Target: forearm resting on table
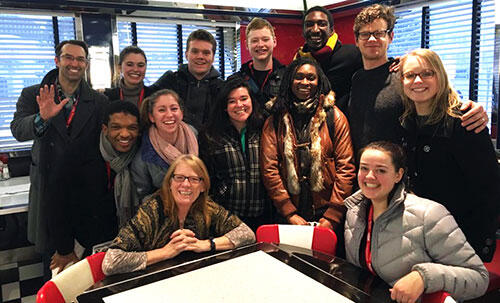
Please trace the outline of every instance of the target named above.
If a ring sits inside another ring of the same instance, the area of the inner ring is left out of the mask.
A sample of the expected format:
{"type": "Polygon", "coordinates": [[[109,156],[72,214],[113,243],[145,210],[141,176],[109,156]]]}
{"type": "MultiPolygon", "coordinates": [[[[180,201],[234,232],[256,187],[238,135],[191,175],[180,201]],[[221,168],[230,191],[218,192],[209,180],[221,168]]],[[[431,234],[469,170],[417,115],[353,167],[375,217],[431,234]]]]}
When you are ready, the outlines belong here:
{"type": "Polygon", "coordinates": [[[102,269],[105,275],[111,275],[115,274],[135,271],[145,269],[147,264],[147,259],[146,252],[127,252],[120,249],[109,249],[106,254],[103,260],[102,269]]]}

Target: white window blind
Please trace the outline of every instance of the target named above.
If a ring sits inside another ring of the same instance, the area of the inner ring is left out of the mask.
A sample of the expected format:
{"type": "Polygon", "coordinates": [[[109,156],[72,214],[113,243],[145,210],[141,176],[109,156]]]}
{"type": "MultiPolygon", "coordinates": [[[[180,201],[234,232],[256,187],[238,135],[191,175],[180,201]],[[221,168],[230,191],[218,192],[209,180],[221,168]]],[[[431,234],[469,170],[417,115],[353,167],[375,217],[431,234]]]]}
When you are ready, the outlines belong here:
{"type": "Polygon", "coordinates": [[[495,30],[495,0],[482,1],[480,26],[479,49],[479,57],[478,90],[477,101],[482,104],[488,114],[491,122],[492,120],[491,114],[493,110],[493,99],[494,63],[495,30]]]}
{"type": "Polygon", "coordinates": [[[422,11],[421,8],[416,8],[412,9],[404,9],[395,12],[397,19],[393,32],[394,32],[394,38],[388,49],[388,56],[391,57],[401,56],[414,49],[420,48],[421,44],[422,11]]]}
{"type": "MultiPolygon", "coordinates": [[[[16,108],[16,102],[23,88],[29,86],[40,83],[45,74],[55,67],[54,60],[54,34],[52,16],[46,15],[6,14],[0,13],[0,131],[0,152],[4,152],[22,149],[30,149],[32,142],[17,142],[12,136],[10,129],[10,123],[16,108]]],[[[60,41],[75,38],[73,17],[58,17],[59,36],[60,41]]]]}
{"type": "Polygon", "coordinates": [[[447,71],[449,79],[464,101],[469,99],[470,66],[471,58],[471,40],[472,18],[472,1],[468,0],[459,0],[440,3],[430,6],[429,43],[429,48],[436,52],[440,56],[447,71]]]}
{"type": "MultiPolygon", "coordinates": [[[[144,81],[146,85],[152,85],[166,70],[176,70],[178,65],[177,46],[177,27],[175,24],[155,23],[136,22],[136,26],[138,46],[145,52],[148,62],[147,67],[146,76],[144,81]]],[[[132,45],[132,30],[130,22],[118,22],[117,26],[118,30],[119,44],[120,51],[127,46],[132,45]]]]}

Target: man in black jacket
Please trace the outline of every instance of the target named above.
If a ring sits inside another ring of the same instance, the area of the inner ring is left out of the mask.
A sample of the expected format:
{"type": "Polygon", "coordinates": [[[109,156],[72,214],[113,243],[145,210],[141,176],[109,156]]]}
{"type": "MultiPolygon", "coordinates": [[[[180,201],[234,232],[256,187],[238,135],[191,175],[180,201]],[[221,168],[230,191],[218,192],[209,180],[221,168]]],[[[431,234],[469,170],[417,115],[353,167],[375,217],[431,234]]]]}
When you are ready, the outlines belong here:
{"type": "Polygon", "coordinates": [[[265,103],[278,94],[281,81],[283,75],[286,67],[280,63],[277,59],[273,57],[273,51],[277,44],[277,42],[273,27],[267,20],[255,16],[246,28],[246,46],[253,59],[242,65],[240,71],[231,76],[230,79],[238,76],[247,81],[252,92],[262,109],[265,109],[265,103]]]}
{"type": "Polygon", "coordinates": [[[351,87],[351,78],[355,71],[362,67],[361,55],[358,48],[354,45],[342,44],[339,39],[333,28],[333,18],[328,10],[320,6],[314,6],[307,10],[304,15],[303,22],[303,35],[306,42],[296,53],[296,57],[308,56],[313,58],[318,62],[330,81],[331,87],[336,96],[336,104],[345,114],[346,105],[348,100],[351,87]]]}
{"type": "MultiPolygon", "coordinates": [[[[30,185],[28,220],[28,240],[34,244],[37,251],[43,254],[45,279],[50,278],[49,263],[52,263],[51,267],[64,268],[67,264],[78,260],[74,252],[74,240],[77,239],[83,246],[87,247],[112,236],[113,231],[103,228],[113,224],[114,204],[112,200],[107,205],[98,204],[99,208],[91,208],[98,202],[90,199],[82,206],[86,211],[67,213],[68,205],[77,205],[68,199],[54,200],[54,193],[70,190],[64,186],[71,183],[74,188],[94,194],[96,190],[92,187],[86,187],[87,183],[81,183],[67,175],[60,176],[56,173],[67,161],[69,147],[78,144],[81,149],[78,158],[74,158],[75,167],[67,171],[74,175],[78,175],[78,167],[90,167],[94,164],[104,166],[104,162],[100,156],[98,147],[101,122],[102,108],[107,101],[106,97],[91,89],[84,79],[85,72],[88,67],[88,48],[83,41],[70,40],[61,42],[56,48],[55,62],[57,67],[46,75],[40,84],[24,88],[16,105],[16,110],[11,126],[13,136],[20,141],[34,140],[32,151],[32,164],[30,170],[30,185]],[[99,232],[92,233],[92,230],[81,230],[78,234],[73,227],[83,222],[87,223],[79,226],[90,226],[99,232]],[[103,218],[107,223],[98,219],[106,208],[113,208],[111,219],[103,218]],[[61,225],[61,220],[69,220],[70,225],[61,225]],[[58,180],[68,180],[59,185],[58,180]],[[57,203],[63,201],[62,206],[57,203]]],[[[91,180],[96,179],[93,171],[88,176],[91,180]]]]}
{"type": "Polygon", "coordinates": [[[212,35],[206,30],[199,29],[190,34],[187,41],[187,48],[185,55],[188,63],[181,65],[177,72],[168,71],[163,74],[150,88],[153,92],[162,89],[172,89],[177,93],[184,102],[184,121],[199,130],[206,121],[210,112],[211,104],[215,99],[222,82],[220,78],[220,73],[212,66],[216,49],[216,41],[212,35]]]}

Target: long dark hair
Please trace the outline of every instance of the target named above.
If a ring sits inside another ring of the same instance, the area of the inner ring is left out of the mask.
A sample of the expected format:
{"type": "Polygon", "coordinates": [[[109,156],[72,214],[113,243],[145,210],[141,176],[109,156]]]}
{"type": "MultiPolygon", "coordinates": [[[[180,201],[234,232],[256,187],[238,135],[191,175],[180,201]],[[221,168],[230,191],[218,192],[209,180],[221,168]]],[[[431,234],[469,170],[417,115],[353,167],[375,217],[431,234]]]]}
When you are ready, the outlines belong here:
{"type": "Polygon", "coordinates": [[[316,68],[318,79],[318,88],[316,93],[318,97],[320,94],[327,95],[331,90],[329,81],[328,79],[322,70],[321,66],[314,59],[307,57],[300,57],[292,62],[287,68],[284,74],[276,101],[272,109],[273,114],[275,120],[278,120],[281,115],[286,111],[289,110],[291,102],[297,98],[292,91],[292,83],[298,68],[306,64],[310,64],[316,68]]]}
{"type": "Polygon", "coordinates": [[[218,94],[210,116],[211,118],[208,123],[205,131],[207,138],[213,141],[218,141],[222,134],[226,133],[228,128],[232,126],[232,125],[227,112],[228,96],[234,90],[241,87],[246,88],[251,99],[252,107],[252,112],[247,121],[247,131],[260,131],[263,123],[263,117],[260,108],[260,106],[248,85],[241,77],[235,77],[226,81],[218,94]]]}

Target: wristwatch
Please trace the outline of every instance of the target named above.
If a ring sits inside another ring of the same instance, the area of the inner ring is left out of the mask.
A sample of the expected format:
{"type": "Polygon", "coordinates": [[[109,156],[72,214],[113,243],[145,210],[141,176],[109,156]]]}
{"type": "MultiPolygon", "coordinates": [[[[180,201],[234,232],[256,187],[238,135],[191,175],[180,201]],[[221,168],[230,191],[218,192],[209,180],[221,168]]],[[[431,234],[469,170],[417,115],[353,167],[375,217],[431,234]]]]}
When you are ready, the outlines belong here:
{"type": "Polygon", "coordinates": [[[210,244],[210,252],[212,253],[216,251],[216,245],[214,241],[214,238],[212,237],[209,238],[210,244]]]}

